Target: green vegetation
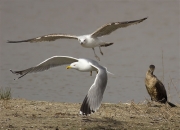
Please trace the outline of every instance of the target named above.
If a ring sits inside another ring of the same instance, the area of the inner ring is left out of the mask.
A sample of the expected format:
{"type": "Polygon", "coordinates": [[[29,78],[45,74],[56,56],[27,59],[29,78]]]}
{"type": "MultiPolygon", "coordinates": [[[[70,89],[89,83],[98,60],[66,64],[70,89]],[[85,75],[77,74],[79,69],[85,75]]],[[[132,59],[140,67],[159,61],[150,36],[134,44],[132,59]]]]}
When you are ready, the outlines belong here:
{"type": "Polygon", "coordinates": [[[0,90],[0,101],[2,101],[2,106],[7,109],[8,107],[9,109],[8,102],[11,98],[11,88],[10,87],[4,88],[1,87],[0,90]]]}
{"type": "Polygon", "coordinates": [[[0,88],[0,100],[7,100],[11,99],[11,88],[9,87],[7,88],[0,88]]]}

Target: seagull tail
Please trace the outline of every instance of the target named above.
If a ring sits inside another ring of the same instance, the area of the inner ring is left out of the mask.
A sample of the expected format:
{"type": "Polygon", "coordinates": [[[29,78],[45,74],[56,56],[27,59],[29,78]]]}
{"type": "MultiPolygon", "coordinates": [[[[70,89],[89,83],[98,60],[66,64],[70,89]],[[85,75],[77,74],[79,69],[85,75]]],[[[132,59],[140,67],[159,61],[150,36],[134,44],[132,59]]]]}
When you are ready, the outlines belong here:
{"type": "Polygon", "coordinates": [[[108,71],[106,72],[109,74],[114,75],[114,74],[108,71]]]}
{"type": "Polygon", "coordinates": [[[108,74],[115,75],[113,73],[109,72],[105,66],[104,67],[106,70],[108,74]]]}
{"type": "Polygon", "coordinates": [[[106,47],[111,45],[115,43],[104,43],[104,44],[99,47],[106,47]]]}

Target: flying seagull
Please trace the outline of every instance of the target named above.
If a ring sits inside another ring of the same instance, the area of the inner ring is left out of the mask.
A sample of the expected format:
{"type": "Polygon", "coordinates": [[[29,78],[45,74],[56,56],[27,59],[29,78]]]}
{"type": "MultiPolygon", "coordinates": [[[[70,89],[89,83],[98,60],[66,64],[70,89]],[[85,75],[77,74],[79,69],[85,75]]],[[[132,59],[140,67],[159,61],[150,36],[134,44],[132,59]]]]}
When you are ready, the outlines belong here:
{"type": "Polygon", "coordinates": [[[91,34],[78,36],[74,35],[62,34],[51,34],[38,37],[30,39],[17,41],[8,41],[8,43],[14,43],[29,42],[33,43],[34,42],[51,41],[54,41],[58,39],[76,39],[80,42],[81,46],[85,47],[86,48],[92,48],[95,56],[99,61],[101,59],[96,55],[94,47],[99,47],[100,52],[103,56],[103,52],[101,51],[101,47],[106,47],[111,45],[114,43],[105,42],[99,39],[98,37],[105,36],[103,35],[108,35],[119,28],[123,28],[134,24],[137,24],[147,19],[148,18],[143,18],[143,19],[131,21],[117,22],[115,22],[109,23],[99,28],[94,32],[91,34]]]}
{"type": "Polygon", "coordinates": [[[98,64],[98,62],[94,61],[95,60],[80,58],[78,59],[73,57],[65,56],[54,56],[52,57],[47,59],[36,66],[23,70],[19,71],[15,71],[9,70],[14,74],[21,75],[18,79],[24,76],[29,73],[31,73],[43,71],[50,69],[51,67],[62,66],[60,65],[71,64],[65,68],[70,69],[75,69],[82,72],[96,71],[98,72],[95,79],[94,83],[91,86],[89,90],[87,95],[86,95],[84,100],[81,106],[80,110],[80,114],[84,115],[88,115],[97,111],[99,108],[100,107],[103,96],[107,83],[108,78],[107,77],[107,72],[109,73],[106,68],[98,64]]]}
{"type": "Polygon", "coordinates": [[[153,73],[155,69],[155,66],[154,65],[150,65],[149,68],[149,69],[146,74],[145,83],[146,88],[150,96],[152,101],[160,102],[161,103],[165,103],[163,104],[167,103],[172,107],[176,107],[176,105],[175,105],[167,100],[167,95],[166,90],[163,84],[153,73]]]}

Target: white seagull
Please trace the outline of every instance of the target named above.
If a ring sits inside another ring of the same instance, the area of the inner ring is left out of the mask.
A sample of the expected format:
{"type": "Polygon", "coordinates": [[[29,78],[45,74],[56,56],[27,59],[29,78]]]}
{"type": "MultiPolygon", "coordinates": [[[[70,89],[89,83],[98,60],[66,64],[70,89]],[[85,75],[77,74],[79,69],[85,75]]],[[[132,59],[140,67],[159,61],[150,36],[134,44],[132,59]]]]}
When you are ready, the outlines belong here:
{"type": "Polygon", "coordinates": [[[95,57],[99,60],[101,59],[96,55],[94,48],[97,47],[99,47],[100,52],[103,56],[103,52],[102,52],[100,47],[106,47],[111,45],[114,43],[105,42],[97,38],[106,35],[108,35],[119,28],[123,28],[131,25],[139,23],[147,19],[148,18],[143,18],[143,19],[131,21],[117,22],[115,22],[109,23],[101,27],[94,32],[90,34],[86,35],[76,36],[77,35],[60,34],[51,34],[38,37],[30,39],[18,41],[6,41],[9,43],[14,43],[29,42],[33,43],[34,42],[51,41],[54,41],[58,39],[76,39],[80,42],[81,46],[85,47],[86,48],[92,48],[94,52],[95,57]]]}
{"type": "Polygon", "coordinates": [[[86,95],[84,100],[81,106],[80,110],[80,114],[87,115],[88,115],[97,111],[99,108],[100,107],[103,96],[107,83],[108,78],[107,77],[107,72],[109,73],[106,68],[98,64],[99,63],[95,61],[90,59],[79,58],[79,59],[73,57],[65,56],[54,56],[52,57],[47,59],[36,66],[20,71],[14,71],[10,70],[13,74],[17,74],[21,75],[18,79],[24,76],[29,73],[31,73],[43,71],[50,69],[51,67],[62,66],[60,65],[71,64],[65,68],[69,69],[71,68],[83,72],[96,71],[98,72],[95,79],[94,83],[91,86],[89,90],[87,95],[86,95]]]}

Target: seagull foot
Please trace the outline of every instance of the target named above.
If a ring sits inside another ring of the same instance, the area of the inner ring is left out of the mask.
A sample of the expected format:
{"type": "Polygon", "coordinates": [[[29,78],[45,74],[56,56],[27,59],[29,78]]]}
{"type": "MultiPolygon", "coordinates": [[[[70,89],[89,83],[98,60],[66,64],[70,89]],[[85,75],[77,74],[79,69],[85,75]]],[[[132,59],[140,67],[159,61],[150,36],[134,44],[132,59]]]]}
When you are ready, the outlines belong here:
{"type": "Polygon", "coordinates": [[[95,54],[96,59],[100,61],[100,58],[96,55],[95,54]]]}
{"type": "Polygon", "coordinates": [[[92,71],[90,71],[90,76],[92,76],[92,71]]]}
{"type": "Polygon", "coordinates": [[[100,53],[103,55],[103,54],[102,50],[100,53]]]}

